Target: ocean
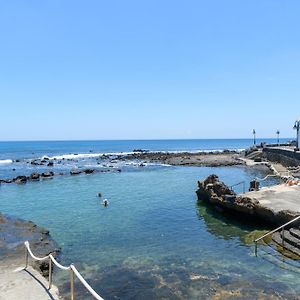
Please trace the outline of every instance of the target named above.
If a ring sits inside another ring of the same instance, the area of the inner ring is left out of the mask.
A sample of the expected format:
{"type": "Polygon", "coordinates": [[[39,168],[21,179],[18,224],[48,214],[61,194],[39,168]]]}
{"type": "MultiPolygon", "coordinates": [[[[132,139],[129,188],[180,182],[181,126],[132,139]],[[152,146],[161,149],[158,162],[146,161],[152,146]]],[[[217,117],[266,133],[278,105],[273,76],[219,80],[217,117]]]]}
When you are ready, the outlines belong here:
{"type": "MultiPolygon", "coordinates": [[[[195,192],[198,181],[213,173],[218,175],[226,184],[231,185],[244,180],[248,182],[255,177],[264,177],[264,171],[241,166],[231,167],[188,167],[151,164],[141,168],[139,161],[128,165],[123,161],[114,161],[112,167],[120,168],[123,172],[113,172],[74,176],[56,176],[51,180],[29,182],[25,185],[9,184],[0,184],[0,211],[18,217],[30,220],[49,229],[52,236],[62,248],[61,263],[66,264],[73,262],[96,291],[106,299],[228,299],[232,297],[243,299],[296,299],[300,291],[300,279],[294,269],[284,268],[281,263],[270,261],[266,255],[254,256],[253,237],[270,228],[242,223],[211,209],[203,204],[198,204],[195,192]],[[110,203],[107,209],[101,205],[101,200],[97,195],[100,191],[110,203]]],[[[14,175],[49,168],[44,166],[33,166],[27,161],[44,157],[54,157],[65,158],[66,162],[63,166],[54,166],[54,170],[66,170],[75,166],[92,167],[99,166],[97,156],[108,153],[132,152],[135,148],[154,151],[211,151],[227,149],[244,149],[252,144],[252,140],[180,140],[140,141],[88,141],[56,142],[0,142],[0,178],[8,178],[14,175]],[[73,161],[68,161],[68,155],[72,155],[73,161]]],[[[69,292],[68,275],[55,268],[54,281],[66,297],[69,292]]],[[[76,281],[76,299],[90,299],[81,285],[76,281]]],[[[268,185],[278,182],[274,179],[264,183],[268,185]]],[[[236,192],[242,192],[238,186],[236,192]]]]}

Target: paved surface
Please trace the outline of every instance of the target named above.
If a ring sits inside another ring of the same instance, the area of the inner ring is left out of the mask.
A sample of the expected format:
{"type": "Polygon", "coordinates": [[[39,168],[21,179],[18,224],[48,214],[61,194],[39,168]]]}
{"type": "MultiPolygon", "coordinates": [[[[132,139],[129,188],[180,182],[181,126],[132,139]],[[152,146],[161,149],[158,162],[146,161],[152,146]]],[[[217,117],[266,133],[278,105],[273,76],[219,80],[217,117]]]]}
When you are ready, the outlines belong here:
{"type": "Polygon", "coordinates": [[[266,188],[263,188],[259,191],[255,191],[246,193],[243,195],[248,197],[257,199],[260,203],[262,205],[266,207],[271,208],[274,212],[278,212],[284,210],[290,210],[294,212],[300,212],[300,185],[294,186],[289,186],[285,184],[274,186],[266,188]]]}
{"type": "Polygon", "coordinates": [[[25,300],[56,300],[60,299],[58,295],[58,289],[54,286],[48,291],[48,281],[43,277],[35,270],[29,267],[25,270],[21,267],[19,267],[1,263],[0,266],[0,300],[16,300],[20,299],[25,300]]]}

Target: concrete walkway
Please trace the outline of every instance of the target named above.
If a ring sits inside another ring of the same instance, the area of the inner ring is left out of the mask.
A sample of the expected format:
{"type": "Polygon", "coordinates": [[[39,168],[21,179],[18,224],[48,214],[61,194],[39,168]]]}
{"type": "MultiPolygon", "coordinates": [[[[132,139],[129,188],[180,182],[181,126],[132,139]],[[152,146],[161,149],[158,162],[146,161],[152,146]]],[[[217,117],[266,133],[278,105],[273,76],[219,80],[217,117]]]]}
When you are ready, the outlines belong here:
{"type": "Polygon", "coordinates": [[[275,213],[284,210],[289,210],[300,214],[300,185],[289,186],[285,184],[280,185],[273,186],[271,187],[263,188],[260,190],[246,193],[243,195],[248,197],[257,199],[262,206],[272,209],[275,213]]]}
{"type": "Polygon", "coordinates": [[[7,264],[0,263],[0,300],[14,300],[18,299],[27,300],[56,300],[60,299],[58,293],[58,289],[54,286],[52,286],[51,290],[48,290],[48,281],[41,275],[35,270],[31,267],[28,267],[25,271],[23,267],[18,267],[15,265],[7,264]]]}

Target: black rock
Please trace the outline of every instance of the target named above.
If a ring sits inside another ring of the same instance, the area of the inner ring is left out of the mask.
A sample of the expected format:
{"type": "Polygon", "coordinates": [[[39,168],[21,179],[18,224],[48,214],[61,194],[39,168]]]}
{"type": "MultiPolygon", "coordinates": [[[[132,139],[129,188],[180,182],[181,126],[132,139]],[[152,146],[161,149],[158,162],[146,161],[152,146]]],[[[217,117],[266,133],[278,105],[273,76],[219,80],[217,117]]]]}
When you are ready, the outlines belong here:
{"type": "Polygon", "coordinates": [[[18,176],[12,180],[14,181],[14,182],[18,184],[23,184],[27,182],[27,177],[25,176],[18,176]]]}
{"type": "Polygon", "coordinates": [[[54,174],[51,170],[50,172],[45,172],[40,175],[43,177],[48,178],[54,176],[54,174]]]}
{"type": "Polygon", "coordinates": [[[89,174],[95,173],[93,172],[96,170],[92,169],[86,169],[85,168],[84,173],[89,174]]]}
{"type": "Polygon", "coordinates": [[[38,173],[32,173],[29,178],[31,180],[39,180],[40,178],[40,174],[38,173]]]}
{"type": "Polygon", "coordinates": [[[83,171],[79,170],[74,169],[76,170],[71,170],[70,173],[72,175],[78,175],[82,173],[82,172],[83,171]]]}

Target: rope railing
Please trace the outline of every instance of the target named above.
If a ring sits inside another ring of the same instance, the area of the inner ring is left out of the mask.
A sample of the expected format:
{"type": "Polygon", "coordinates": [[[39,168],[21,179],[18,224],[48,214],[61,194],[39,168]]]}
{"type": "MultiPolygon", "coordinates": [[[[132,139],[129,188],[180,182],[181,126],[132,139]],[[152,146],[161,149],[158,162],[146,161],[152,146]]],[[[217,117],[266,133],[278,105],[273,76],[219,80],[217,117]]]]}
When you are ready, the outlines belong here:
{"type": "Polygon", "coordinates": [[[52,283],[52,263],[58,267],[60,269],[71,272],[70,273],[70,288],[71,292],[70,294],[71,300],[74,300],[74,275],[75,275],[93,297],[98,300],[104,300],[86,281],[72,263],[70,266],[64,266],[57,262],[55,258],[50,254],[44,257],[38,257],[34,255],[30,248],[30,245],[28,241],[24,241],[25,249],[25,268],[27,268],[28,264],[28,253],[35,260],[40,261],[49,260],[49,289],[51,289],[52,283]]]}

